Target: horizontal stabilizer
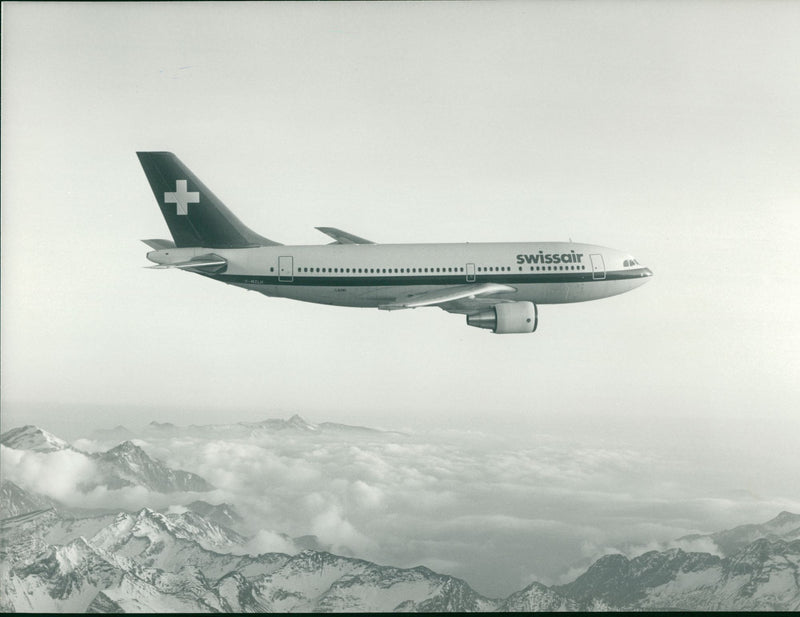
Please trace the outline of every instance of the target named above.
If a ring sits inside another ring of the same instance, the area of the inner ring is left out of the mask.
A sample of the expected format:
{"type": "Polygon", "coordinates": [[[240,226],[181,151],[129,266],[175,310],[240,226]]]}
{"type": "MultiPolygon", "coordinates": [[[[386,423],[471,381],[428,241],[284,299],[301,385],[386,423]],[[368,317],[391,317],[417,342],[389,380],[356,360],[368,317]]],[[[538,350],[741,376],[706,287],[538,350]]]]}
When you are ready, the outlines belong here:
{"type": "Polygon", "coordinates": [[[214,273],[219,273],[224,271],[227,267],[227,261],[223,258],[214,254],[208,254],[199,256],[187,261],[172,263],[162,263],[155,266],[150,266],[147,268],[156,269],[161,269],[176,268],[186,270],[197,270],[201,272],[214,273]]]}
{"type": "Polygon", "coordinates": [[[173,241],[164,239],[146,239],[141,241],[146,244],[152,248],[156,250],[161,250],[171,248],[175,248],[175,244],[173,241]]]}
{"type": "Polygon", "coordinates": [[[316,227],[316,229],[333,238],[336,244],[374,244],[376,243],[333,227],[316,227]]]}
{"type": "Polygon", "coordinates": [[[507,293],[517,291],[514,287],[497,283],[482,283],[452,287],[425,292],[408,296],[393,303],[379,306],[378,308],[384,310],[394,310],[432,306],[463,299],[498,293],[507,293]]]}

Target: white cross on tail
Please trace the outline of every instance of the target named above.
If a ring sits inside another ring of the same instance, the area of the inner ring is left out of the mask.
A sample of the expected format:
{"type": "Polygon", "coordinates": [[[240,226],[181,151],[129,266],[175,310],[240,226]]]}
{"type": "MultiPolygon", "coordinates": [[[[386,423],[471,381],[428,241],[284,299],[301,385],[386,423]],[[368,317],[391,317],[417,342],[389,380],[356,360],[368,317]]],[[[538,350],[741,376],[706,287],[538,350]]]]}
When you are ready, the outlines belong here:
{"type": "Polygon", "coordinates": [[[176,215],[188,215],[188,205],[191,203],[200,203],[199,192],[187,192],[187,180],[176,180],[176,192],[164,192],[164,203],[176,203],[176,215]]]}

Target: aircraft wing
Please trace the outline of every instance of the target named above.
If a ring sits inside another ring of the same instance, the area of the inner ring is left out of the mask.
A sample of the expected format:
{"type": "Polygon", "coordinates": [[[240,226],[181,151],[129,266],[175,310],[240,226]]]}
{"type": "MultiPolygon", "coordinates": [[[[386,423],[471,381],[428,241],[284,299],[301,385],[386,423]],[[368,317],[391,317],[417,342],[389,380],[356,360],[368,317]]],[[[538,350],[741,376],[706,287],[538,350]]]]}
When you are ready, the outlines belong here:
{"type": "Polygon", "coordinates": [[[197,269],[203,272],[210,272],[217,273],[225,270],[227,266],[227,261],[223,258],[214,254],[208,254],[199,256],[187,261],[181,262],[160,264],[153,266],[147,266],[147,268],[156,269],[178,268],[179,269],[190,270],[197,269]]]}
{"type": "Polygon", "coordinates": [[[454,312],[464,312],[475,309],[469,306],[469,303],[462,308],[459,304],[464,301],[484,300],[482,306],[505,302],[506,300],[486,297],[493,294],[515,292],[516,288],[506,285],[495,283],[481,283],[444,288],[412,295],[397,299],[393,302],[377,307],[383,310],[394,310],[432,306],[439,306],[446,310],[454,312]]]}
{"type": "Polygon", "coordinates": [[[316,227],[316,229],[329,236],[335,240],[335,244],[374,244],[376,243],[333,227],[316,227]]]}

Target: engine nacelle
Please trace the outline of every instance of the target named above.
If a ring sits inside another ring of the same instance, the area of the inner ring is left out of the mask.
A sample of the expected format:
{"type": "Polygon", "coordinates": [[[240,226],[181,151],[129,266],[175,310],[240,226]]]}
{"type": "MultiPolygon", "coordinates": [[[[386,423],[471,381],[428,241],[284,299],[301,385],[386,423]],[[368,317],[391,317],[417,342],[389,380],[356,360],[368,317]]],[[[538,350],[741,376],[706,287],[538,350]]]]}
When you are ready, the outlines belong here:
{"type": "Polygon", "coordinates": [[[500,303],[486,311],[466,316],[467,324],[474,327],[489,329],[498,334],[515,333],[530,333],[536,330],[538,323],[538,308],[533,302],[510,302],[508,303],[500,303]]]}

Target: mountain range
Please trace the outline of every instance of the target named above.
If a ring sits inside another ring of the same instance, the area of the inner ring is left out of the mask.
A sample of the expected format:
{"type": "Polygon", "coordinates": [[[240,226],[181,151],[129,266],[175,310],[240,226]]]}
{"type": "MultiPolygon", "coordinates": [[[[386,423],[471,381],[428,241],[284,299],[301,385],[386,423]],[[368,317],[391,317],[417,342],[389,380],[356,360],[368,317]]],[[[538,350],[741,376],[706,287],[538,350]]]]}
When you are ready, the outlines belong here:
{"type": "Polygon", "coordinates": [[[763,524],[750,524],[737,527],[733,529],[705,535],[695,534],[684,536],[677,540],[697,540],[706,538],[712,540],[720,550],[723,556],[732,556],[754,541],[764,538],[771,540],[800,540],[800,527],[796,516],[788,512],[782,512],[775,518],[763,524]]]}
{"type": "Polygon", "coordinates": [[[14,449],[46,454],[63,450],[69,450],[78,452],[93,460],[97,465],[98,477],[91,482],[83,484],[81,488],[86,492],[101,484],[112,490],[127,486],[141,486],[153,491],[164,493],[184,491],[204,492],[212,490],[213,486],[200,476],[190,472],[172,469],[160,461],[151,457],[140,447],[128,440],[105,452],[97,453],[87,453],[78,451],[67,442],[35,426],[25,426],[12,429],[0,435],[0,445],[14,449]]]}
{"type": "Polygon", "coordinates": [[[305,434],[335,435],[344,433],[375,434],[397,434],[392,431],[387,431],[366,427],[327,422],[317,424],[308,421],[296,413],[288,419],[273,418],[255,422],[242,422],[218,425],[200,425],[180,426],[167,422],[150,422],[142,431],[134,431],[120,424],[112,429],[101,429],[93,432],[93,438],[104,441],[117,441],[134,439],[137,434],[163,437],[173,435],[187,437],[242,438],[262,434],[270,434],[286,432],[296,432],[305,434]]]}
{"type": "MultiPolygon", "coordinates": [[[[784,511],[768,522],[685,539],[708,539],[720,546],[720,554],[673,549],[647,552],[631,559],[620,554],[605,555],[568,585],[548,586],[535,582],[505,598],[484,598],[464,581],[423,567],[397,568],[319,550],[305,550],[293,555],[278,553],[248,554],[248,538],[238,531],[242,518],[233,506],[196,500],[161,512],[150,509],[86,515],[61,507],[59,503],[5,480],[0,487],[3,509],[0,525],[0,610],[23,612],[364,612],[660,610],[800,610],[800,515],[784,511]]],[[[146,482],[153,490],[186,484],[188,477],[176,481],[175,471],[151,458],[129,441],[97,456],[124,481],[146,482]]],[[[58,443],[43,433],[31,430],[0,437],[3,444],[28,445],[35,452],[57,451],[37,449],[58,443]]]]}

